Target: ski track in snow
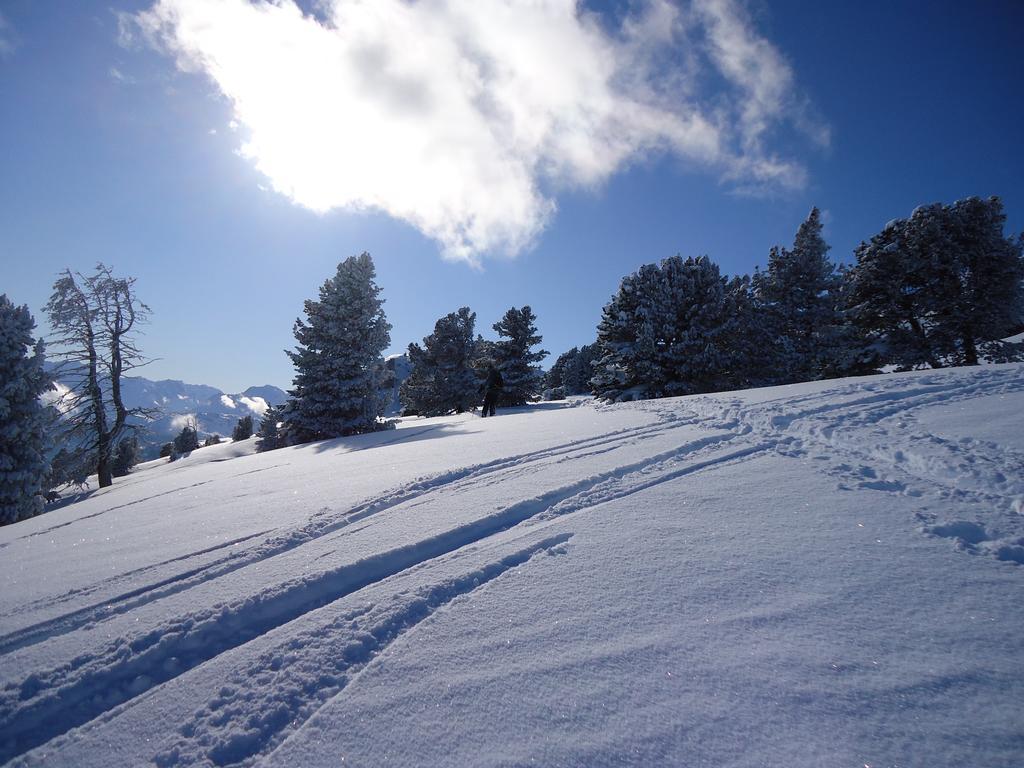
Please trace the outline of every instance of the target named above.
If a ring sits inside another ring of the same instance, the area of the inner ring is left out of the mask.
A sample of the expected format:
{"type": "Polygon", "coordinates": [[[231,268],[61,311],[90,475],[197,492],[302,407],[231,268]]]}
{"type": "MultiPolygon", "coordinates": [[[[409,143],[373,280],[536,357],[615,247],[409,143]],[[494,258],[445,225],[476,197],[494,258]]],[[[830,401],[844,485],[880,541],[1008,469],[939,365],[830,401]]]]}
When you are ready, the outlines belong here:
{"type": "Polygon", "coordinates": [[[217,766],[251,762],[251,758],[270,751],[328,701],[338,695],[362,670],[398,638],[458,598],[469,595],[511,569],[522,566],[541,553],[552,555],[566,554],[571,533],[550,537],[492,563],[411,593],[400,592],[388,601],[347,611],[329,622],[283,639],[237,670],[211,701],[194,713],[193,718],[178,729],[179,743],[163,751],[154,758],[158,766],[175,766],[194,761],[197,745],[208,760],[217,766]],[[245,721],[248,727],[242,731],[233,727],[235,720],[245,721]],[[262,713],[258,718],[251,718],[253,712],[262,713]]]}
{"type": "MultiPolygon", "coordinates": [[[[558,445],[535,452],[518,455],[421,478],[376,498],[340,512],[327,507],[312,515],[308,523],[268,538],[252,549],[233,551],[221,558],[163,579],[108,596],[96,603],[44,622],[40,622],[0,637],[0,655],[97,622],[114,615],[122,614],[144,604],[172,595],[253,564],[290,551],[302,545],[334,533],[364,519],[439,491],[453,492],[479,482],[504,482],[514,477],[535,471],[536,464],[553,458],[558,461],[607,452],[639,440],[648,439],[665,431],[664,424],[651,427],[630,428],[585,440],[558,445]]],[[[134,583],[138,570],[118,575],[78,592],[73,590],[56,600],[63,601],[124,582],[134,583]]],[[[171,563],[184,561],[241,542],[237,540],[166,561],[171,563]]],[[[168,495],[192,488],[193,484],[137,501],[168,495]]]]}
{"type": "MultiPolygon", "coordinates": [[[[604,472],[510,505],[494,513],[416,543],[267,588],[251,596],[172,619],[136,637],[120,637],[96,654],[83,653],[63,667],[31,674],[18,685],[7,685],[0,693],[0,728],[7,739],[0,747],[2,760],[33,748],[213,658],[256,637],[356,591],[432,559],[438,558],[546,513],[565,515],[688,472],[673,465],[732,436],[710,436],[662,454],[604,472]],[[623,486],[612,493],[605,490],[609,484],[623,486]],[[642,478],[638,483],[627,482],[629,476],[642,478]]],[[[689,471],[699,471],[762,449],[746,449],[696,463],[689,471]]],[[[565,447],[542,452],[551,457],[564,453],[565,447]]],[[[427,489],[404,496],[402,502],[426,493],[427,489]]],[[[53,623],[52,632],[67,630],[69,626],[53,623]]],[[[426,484],[431,492],[441,487],[434,481],[426,484]]],[[[629,438],[650,430],[630,430],[629,438]]],[[[353,514],[365,516],[372,504],[353,514]]],[[[34,636],[40,636],[45,629],[34,626],[34,636]]]]}
{"type": "MultiPolygon", "coordinates": [[[[1024,391],[1024,367],[922,374],[910,385],[896,377],[824,387],[821,392],[758,402],[726,394],[623,405],[655,414],[658,421],[421,478],[346,509],[321,508],[303,524],[265,537],[264,531],[117,576],[51,599],[55,605],[104,591],[110,596],[0,637],[0,655],[87,627],[311,543],[344,537],[355,523],[369,524],[375,516],[441,502],[452,494],[470,494],[561,463],[605,457],[609,467],[406,545],[367,557],[259,588],[254,594],[175,616],[136,635],[125,635],[51,669],[37,670],[0,690],[0,762],[12,759],[92,721],[110,717],[147,692],[258,637],[358,591],[477,544],[517,525],[535,525],[693,474],[742,462],[767,452],[813,463],[843,487],[919,498],[921,532],[951,539],[963,550],[1024,565],[1024,454],[974,438],[953,441],[915,428],[914,412],[927,406],[1024,391]],[[687,438],[677,446],[622,465],[615,462],[616,450],[672,436],[676,430],[687,438]],[[929,504],[937,499],[943,510],[984,510],[983,520],[936,517],[929,504]],[[694,441],[694,427],[711,433],[694,441]],[[166,566],[186,565],[168,576],[166,566]]],[[[291,639],[288,658],[260,655],[249,674],[240,675],[179,731],[179,745],[157,756],[158,765],[189,765],[200,753],[217,766],[249,762],[276,746],[397,637],[454,600],[543,552],[563,548],[569,534],[524,548],[460,577],[336,619],[319,642],[291,639]],[[288,684],[262,685],[260,670],[269,670],[288,684]],[[228,728],[235,720],[247,723],[245,728],[228,728]]],[[[103,513],[214,482],[207,480],[109,508],[29,535],[34,537],[103,513]]],[[[422,429],[395,438],[415,437],[422,429]]]]}

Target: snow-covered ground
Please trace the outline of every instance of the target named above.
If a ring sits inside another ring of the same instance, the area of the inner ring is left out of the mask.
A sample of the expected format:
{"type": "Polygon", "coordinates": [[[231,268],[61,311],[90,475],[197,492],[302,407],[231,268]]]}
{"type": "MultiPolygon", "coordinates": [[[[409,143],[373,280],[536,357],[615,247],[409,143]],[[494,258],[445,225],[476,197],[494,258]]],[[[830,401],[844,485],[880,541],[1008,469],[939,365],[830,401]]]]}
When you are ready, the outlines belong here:
{"type": "Polygon", "coordinates": [[[623,405],[547,404],[482,420],[474,416],[405,420],[397,431],[254,455],[251,442],[210,447],[172,464],[157,462],[75,504],[0,531],[0,761],[20,765],[351,765],[1020,766],[1024,754],[1024,364],[853,379],[623,405]]]}

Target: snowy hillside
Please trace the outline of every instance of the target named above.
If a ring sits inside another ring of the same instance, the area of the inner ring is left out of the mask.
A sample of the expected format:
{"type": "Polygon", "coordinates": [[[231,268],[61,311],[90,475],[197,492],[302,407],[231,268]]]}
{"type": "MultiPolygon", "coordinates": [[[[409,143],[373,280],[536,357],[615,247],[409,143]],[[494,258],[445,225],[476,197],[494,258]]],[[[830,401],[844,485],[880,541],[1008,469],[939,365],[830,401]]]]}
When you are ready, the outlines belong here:
{"type": "Polygon", "coordinates": [[[43,766],[336,765],[1013,766],[1024,764],[1024,567],[1024,364],[871,377],[612,406],[550,403],[484,420],[471,415],[403,421],[397,431],[249,455],[253,441],[204,449],[174,464],[157,462],[76,504],[0,530],[0,763],[43,766]]]}

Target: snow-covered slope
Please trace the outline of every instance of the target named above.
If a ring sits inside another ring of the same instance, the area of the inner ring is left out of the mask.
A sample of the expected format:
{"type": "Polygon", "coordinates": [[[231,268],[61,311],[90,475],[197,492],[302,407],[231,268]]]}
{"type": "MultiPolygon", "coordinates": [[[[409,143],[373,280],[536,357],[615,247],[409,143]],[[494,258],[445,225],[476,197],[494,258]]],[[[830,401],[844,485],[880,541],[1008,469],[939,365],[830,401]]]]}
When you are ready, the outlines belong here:
{"type": "Polygon", "coordinates": [[[0,760],[17,765],[401,765],[1016,766],[1024,762],[1024,607],[1024,364],[923,372],[621,405],[538,406],[484,420],[472,416],[403,420],[399,430],[255,455],[247,443],[204,449],[174,464],[155,463],[76,504],[0,531],[0,760]]]}

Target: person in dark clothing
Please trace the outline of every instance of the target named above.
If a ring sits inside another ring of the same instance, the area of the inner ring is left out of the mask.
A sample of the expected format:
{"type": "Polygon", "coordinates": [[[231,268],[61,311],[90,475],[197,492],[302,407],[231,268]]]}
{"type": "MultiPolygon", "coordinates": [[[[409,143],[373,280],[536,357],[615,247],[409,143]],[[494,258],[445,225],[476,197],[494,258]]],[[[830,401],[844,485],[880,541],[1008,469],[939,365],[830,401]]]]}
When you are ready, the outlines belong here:
{"type": "Polygon", "coordinates": [[[501,393],[503,388],[503,380],[499,371],[492,365],[490,364],[484,386],[484,399],[482,411],[482,417],[495,416],[495,409],[497,400],[501,393]]]}

